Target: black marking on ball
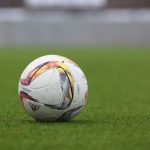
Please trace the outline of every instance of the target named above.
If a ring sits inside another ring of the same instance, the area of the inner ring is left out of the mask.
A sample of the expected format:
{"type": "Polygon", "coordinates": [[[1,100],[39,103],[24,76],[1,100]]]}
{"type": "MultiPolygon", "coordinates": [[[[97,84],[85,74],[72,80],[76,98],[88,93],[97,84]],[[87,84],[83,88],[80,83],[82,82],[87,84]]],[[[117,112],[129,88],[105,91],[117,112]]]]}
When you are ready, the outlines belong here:
{"type": "Polygon", "coordinates": [[[78,111],[84,106],[79,106],[79,107],[69,110],[62,115],[58,120],[59,121],[66,121],[70,120],[73,114],[76,114],[74,113],[78,111]]]}
{"type": "Polygon", "coordinates": [[[31,108],[33,111],[37,111],[39,108],[40,110],[40,106],[29,102],[29,104],[31,108]]]}

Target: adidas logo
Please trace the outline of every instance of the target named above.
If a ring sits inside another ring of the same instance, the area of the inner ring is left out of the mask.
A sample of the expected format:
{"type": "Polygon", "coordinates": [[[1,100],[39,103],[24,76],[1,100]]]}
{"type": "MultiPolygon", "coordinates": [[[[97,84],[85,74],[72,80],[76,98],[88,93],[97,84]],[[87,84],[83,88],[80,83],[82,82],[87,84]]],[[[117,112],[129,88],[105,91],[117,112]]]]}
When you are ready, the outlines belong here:
{"type": "Polygon", "coordinates": [[[37,111],[40,107],[41,106],[31,103],[29,103],[30,106],[33,111],[37,111]]]}

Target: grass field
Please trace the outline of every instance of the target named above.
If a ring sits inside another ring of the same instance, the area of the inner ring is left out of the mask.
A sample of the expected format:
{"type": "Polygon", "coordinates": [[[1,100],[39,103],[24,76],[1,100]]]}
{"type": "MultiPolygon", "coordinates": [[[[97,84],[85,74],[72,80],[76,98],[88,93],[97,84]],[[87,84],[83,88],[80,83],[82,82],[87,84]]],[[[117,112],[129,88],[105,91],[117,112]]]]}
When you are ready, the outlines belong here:
{"type": "Polygon", "coordinates": [[[98,49],[98,48],[90,50],[80,49],[75,50],[75,48],[66,48],[66,50],[40,50],[40,48],[16,48],[0,48],[0,95],[0,150],[9,150],[7,149],[16,150],[38,149],[47,150],[49,149],[54,150],[93,150],[97,149],[108,150],[148,150],[150,147],[150,51],[147,49],[144,50],[140,49],[136,50],[124,49],[98,49]],[[84,71],[87,77],[89,85],[89,94],[88,103],[80,115],[70,122],[56,123],[40,123],[36,122],[24,112],[17,95],[17,91],[18,81],[21,73],[28,63],[37,57],[51,53],[56,54],[63,55],[75,61],[84,71]]]}

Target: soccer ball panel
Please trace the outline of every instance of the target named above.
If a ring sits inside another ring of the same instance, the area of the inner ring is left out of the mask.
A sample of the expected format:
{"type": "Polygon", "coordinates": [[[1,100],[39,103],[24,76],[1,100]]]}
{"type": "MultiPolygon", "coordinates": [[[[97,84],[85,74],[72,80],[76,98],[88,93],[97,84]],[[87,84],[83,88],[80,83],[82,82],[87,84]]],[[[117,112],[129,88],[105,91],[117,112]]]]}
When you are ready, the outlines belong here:
{"type": "Polygon", "coordinates": [[[33,97],[39,101],[41,103],[52,105],[61,105],[61,104],[63,100],[62,90],[61,89],[60,84],[55,84],[55,86],[48,85],[48,86],[38,89],[33,89],[31,93],[32,97],[33,97]]]}
{"type": "Polygon", "coordinates": [[[72,74],[74,81],[80,83],[78,84],[83,84],[87,85],[87,81],[85,76],[81,69],[77,66],[70,64],[65,63],[68,65],[68,66],[70,70],[70,71],[72,74]]]}
{"type": "Polygon", "coordinates": [[[83,106],[86,102],[86,96],[88,89],[87,90],[87,85],[79,84],[80,83],[75,83],[74,87],[75,86],[74,90],[75,88],[73,102],[75,103],[79,101],[83,102],[83,106]]]}
{"type": "Polygon", "coordinates": [[[55,69],[50,69],[52,70],[48,70],[44,72],[40,75],[37,77],[39,78],[37,78],[30,83],[32,84],[29,85],[31,89],[38,89],[44,87],[45,87],[51,84],[51,85],[54,84],[58,84],[59,80],[59,74],[57,70],[55,69]]]}

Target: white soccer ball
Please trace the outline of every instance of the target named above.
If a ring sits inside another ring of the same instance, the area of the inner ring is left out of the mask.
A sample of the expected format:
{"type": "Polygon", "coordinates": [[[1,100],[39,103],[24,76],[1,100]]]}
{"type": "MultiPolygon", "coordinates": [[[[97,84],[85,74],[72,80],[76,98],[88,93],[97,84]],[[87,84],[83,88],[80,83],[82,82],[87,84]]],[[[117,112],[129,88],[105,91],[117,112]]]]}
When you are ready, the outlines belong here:
{"type": "Polygon", "coordinates": [[[69,59],[61,56],[55,55],[48,55],[39,58],[30,63],[23,72],[19,81],[19,87],[18,89],[20,98],[26,111],[34,118],[39,121],[66,121],[71,119],[77,115],[82,109],[85,104],[86,104],[88,91],[88,86],[86,78],[79,66],[69,59]]]}

